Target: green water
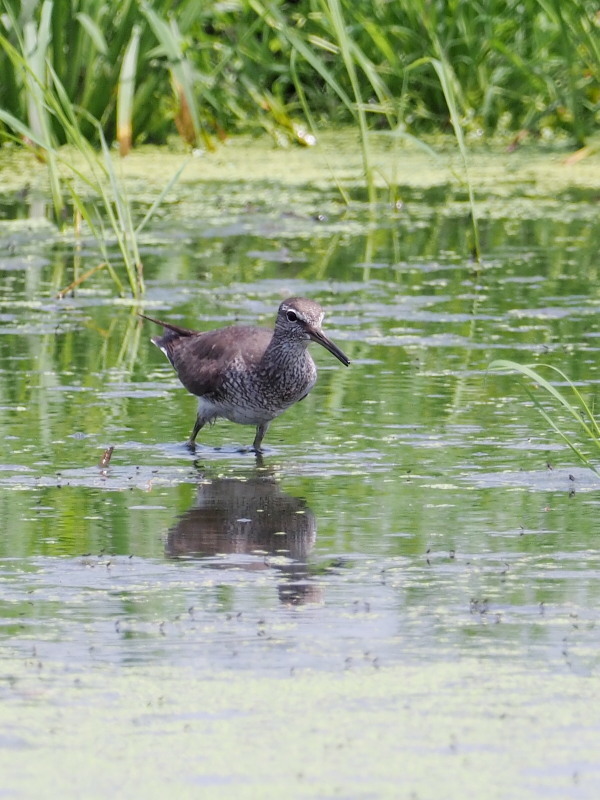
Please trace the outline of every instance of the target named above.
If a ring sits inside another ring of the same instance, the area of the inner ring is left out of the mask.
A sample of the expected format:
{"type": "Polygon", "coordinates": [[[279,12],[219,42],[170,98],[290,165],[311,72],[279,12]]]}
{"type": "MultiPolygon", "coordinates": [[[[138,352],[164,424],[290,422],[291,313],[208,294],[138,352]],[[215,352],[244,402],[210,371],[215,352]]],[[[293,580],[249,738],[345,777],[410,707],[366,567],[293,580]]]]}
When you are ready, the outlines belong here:
{"type": "Polygon", "coordinates": [[[576,381],[589,403],[597,407],[599,343],[597,183],[591,167],[566,179],[558,156],[535,153],[528,168],[539,176],[547,162],[559,177],[552,191],[540,180],[520,183],[498,155],[502,178],[496,185],[481,163],[478,204],[484,260],[481,270],[471,260],[471,228],[464,190],[449,172],[399,186],[397,204],[369,212],[356,188],[354,205],[345,209],[332,187],[287,182],[235,183],[192,175],[141,242],[149,292],[141,307],[116,299],[106,277],[59,301],[54,294],[72,279],[74,253],[84,270],[95,262],[94,243],[85,241],[80,251],[11,194],[0,207],[0,412],[3,452],[0,468],[0,697],[0,764],[6,796],[39,797],[50,782],[66,796],[162,796],[168,785],[181,796],[404,797],[595,797],[598,784],[597,740],[600,718],[591,699],[599,688],[598,478],[578,465],[531,405],[515,377],[486,372],[495,357],[557,365],[576,381]],[[273,423],[265,440],[264,464],[239,449],[252,441],[254,430],[222,421],[201,432],[195,457],[182,446],[194,422],[195,405],[149,337],[157,331],[136,316],[137,309],[204,330],[235,322],[271,325],[279,301],[292,294],[313,297],[326,308],[325,331],[353,360],[348,369],[314,345],[320,380],[310,396],[273,423]],[[116,448],[106,470],[97,464],[107,446],[116,448]]]}

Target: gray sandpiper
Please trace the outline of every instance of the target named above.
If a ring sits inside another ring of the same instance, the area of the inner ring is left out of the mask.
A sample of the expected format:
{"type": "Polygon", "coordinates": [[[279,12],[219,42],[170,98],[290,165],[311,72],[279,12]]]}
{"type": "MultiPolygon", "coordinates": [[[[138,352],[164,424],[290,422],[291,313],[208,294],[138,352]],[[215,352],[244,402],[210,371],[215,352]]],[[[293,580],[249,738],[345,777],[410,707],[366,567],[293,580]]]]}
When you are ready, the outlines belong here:
{"type": "Polygon", "coordinates": [[[219,417],[241,424],[256,425],[256,435],[251,449],[261,454],[261,444],[271,421],[295,403],[305,398],[316,383],[317,369],[307,347],[311,341],[319,343],[347,367],[350,359],[321,331],[324,312],[319,304],[309,299],[294,297],[281,302],[273,330],[254,326],[231,326],[204,332],[187,329],[141,314],[139,316],[164,327],[165,333],[150,339],[168,358],[184,387],[199,398],[196,422],[186,446],[194,452],[196,436],[206,423],[213,422],[219,417]]]}

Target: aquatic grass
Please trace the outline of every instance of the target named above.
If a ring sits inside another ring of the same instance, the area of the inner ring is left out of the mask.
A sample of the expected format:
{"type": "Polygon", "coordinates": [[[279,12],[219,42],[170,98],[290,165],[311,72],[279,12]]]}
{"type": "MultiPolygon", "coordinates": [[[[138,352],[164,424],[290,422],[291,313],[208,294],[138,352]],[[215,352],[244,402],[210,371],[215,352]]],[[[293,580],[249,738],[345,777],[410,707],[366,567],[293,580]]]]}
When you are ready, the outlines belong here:
{"type": "MultiPolygon", "coordinates": [[[[322,5],[330,20],[332,42],[328,44],[324,38],[319,38],[319,46],[327,52],[336,52],[341,55],[355,102],[350,101],[349,96],[332,81],[329,70],[313,56],[310,60],[327,83],[335,88],[342,100],[355,115],[360,142],[369,203],[373,205],[376,199],[376,190],[369,141],[372,134],[367,123],[367,113],[383,115],[397,138],[416,138],[405,133],[402,116],[402,101],[395,109],[393,95],[374,64],[352,38],[349,28],[344,18],[340,0],[323,0],[322,5]],[[368,79],[368,85],[377,98],[377,104],[365,103],[362,96],[357,66],[368,79]]],[[[452,126],[462,161],[465,181],[468,193],[473,235],[472,253],[476,262],[481,263],[481,249],[473,185],[469,172],[467,149],[458,106],[461,95],[461,89],[455,74],[444,53],[434,30],[432,36],[437,58],[420,58],[410,66],[414,70],[431,63],[438,78],[448,109],[452,126]]],[[[384,55],[389,57],[387,42],[371,27],[371,35],[384,55]]],[[[280,16],[278,22],[294,46],[306,57],[306,48],[298,46],[297,37],[287,31],[280,16]]],[[[295,79],[299,93],[301,89],[294,64],[295,79]]],[[[302,91],[303,105],[308,106],[302,91]]]]}
{"type": "MultiPolygon", "coordinates": [[[[45,102],[44,93],[46,63],[51,35],[51,3],[45,2],[42,6],[38,25],[34,20],[29,20],[23,27],[20,43],[21,51],[28,54],[26,68],[22,70],[23,92],[27,109],[28,127],[20,127],[20,135],[38,145],[38,157],[46,160],[51,193],[56,216],[60,219],[64,207],[54,148],[55,141],[52,128],[50,114],[45,102]]],[[[12,63],[18,66],[25,63],[19,57],[17,50],[6,42],[5,51],[11,57],[12,63]]],[[[12,115],[8,114],[3,120],[19,123],[12,115]]]]}
{"type": "MultiPolygon", "coordinates": [[[[323,128],[352,123],[358,135],[368,201],[375,203],[378,168],[373,153],[373,136],[387,135],[396,147],[405,137],[420,142],[424,132],[453,130],[461,156],[470,205],[473,233],[472,251],[477,261],[481,256],[477,217],[466,149],[469,134],[511,136],[516,146],[527,134],[547,136],[565,131],[579,147],[597,129],[600,114],[600,41],[596,7],[591,0],[492,0],[483,6],[460,0],[445,4],[435,0],[398,0],[392,4],[365,0],[236,0],[232,3],[199,4],[193,0],[127,0],[114,6],[98,0],[27,2],[0,0],[0,75],[0,137],[34,135],[38,155],[46,160],[57,220],[65,211],[55,150],[63,143],[73,144],[44,93],[49,67],[53,72],[51,92],[61,85],[79,134],[102,152],[102,135],[110,147],[116,137],[122,156],[137,142],[165,142],[176,129],[187,146],[212,149],[232,132],[267,130],[278,144],[311,144],[323,128]],[[14,57],[11,47],[24,57],[27,66],[14,57]]],[[[382,172],[393,204],[396,190],[393,180],[382,172]]],[[[350,199],[338,180],[344,200],[350,199]]]]}
{"type": "Polygon", "coordinates": [[[139,26],[135,25],[124,55],[119,77],[117,100],[117,114],[116,137],[119,144],[119,152],[121,156],[126,156],[131,150],[133,138],[133,106],[135,90],[135,83],[141,30],[139,26]]]}
{"type": "Polygon", "coordinates": [[[589,405],[577,387],[560,368],[549,364],[526,365],[510,360],[497,359],[490,363],[489,369],[499,371],[516,373],[524,379],[524,389],[537,410],[549,425],[568,446],[582,463],[600,476],[600,466],[594,463],[586,454],[581,447],[561,425],[560,421],[547,410],[537,396],[536,389],[540,389],[557,402],[559,407],[575,420],[579,429],[584,433],[586,442],[600,453],[600,427],[589,405]],[[547,370],[559,377],[568,387],[573,399],[571,399],[543,376],[540,370],[547,370]]]}
{"type": "Polygon", "coordinates": [[[571,128],[578,144],[583,147],[586,133],[583,110],[598,111],[598,87],[600,83],[600,33],[598,21],[598,8],[578,3],[565,3],[558,0],[538,0],[540,6],[559,32],[558,43],[558,54],[563,64],[563,79],[560,93],[563,95],[567,113],[563,114],[571,128]],[[596,89],[590,92],[590,78],[596,89]],[[589,8],[589,13],[581,13],[583,8],[589,8]],[[579,58],[572,58],[575,52],[579,58]]]}
{"type": "Polygon", "coordinates": [[[44,102],[54,119],[59,123],[68,144],[83,162],[82,166],[77,165],[70,152],[64,154],[56,150],[52,151],[57,161],[69,171],[71,178],[62,181],[69,193],[75,210],[87,224],[102,252],[102,261],[106,266],[120,294],[124,294],[124,286],[109,256],[103,218],[106,217],[119,248],[132,294],[136,297],[144,292],[143,270],[129,204],[123,183],[117,177],[109,150],[100,124],[94,120],[89,121],[97,127],[102,151],[98,154],[81,132],[76,115],[63,86],[52,67],[48,65],[48,82],[44,88],[44,102]],[[90,202],[83,196],[73,178],[77,179],[90,190],[101,202],[101,212],[94,199],[90,202]]]}
{"type": "MultiPolygon", "coordinates": [[[[296,68],[297,56],[297,51],[295,50],[291,53],[290,66],[294,83],[301,107],[315,142],[317,141],[318,133],[318,126],[307,101],[305,92],[296,68]]],[[[338,178],[334,168],[330,160],[325,152],[325,161],[330,174],[343,201],[346,205],[350,205],[350,196],[347,191],[338,178]]]]}
{"type": "Polygon", "coordinates": [[[361,88],[356,67],[356,56],[360,51],[355,49],[343,16],[340,0],[325,0],[327,10],[330,17],[336,43],[339,48],[353,93],[355,113],[359,132],[362,157],[368,196],[370,204],[374,204],[376,196],[369,144],[369,133],[366,116],[365,106],[362,96],[361,88]]]}
{"type": "Polygon", "coordinates": [[[96,184],[103,202],[103,209],[107,214],[113,231],[116,236],[125,267],[130,287],[135,297],[144,293],[143,267],[134,225],[131,206],[124,183],[118,178],[107,143],[101,128],[99,132],[101,144],[102,162],[104,169],[103,179],[96,184]]]}
{"type": "MultiPolygon", "coordinates": [[[[137,61],[145,67],[142,76],[138,71],[131,108],[132,127],[144,138],[165,138],[173,120],[167,100],[172,93],[169,68],[165,69],[166,55],[157,52],[157,40],[137,0],[126,0],[113,7],[99,0],[83,0],[76,6],[69,0],[56,0],[50,3],[30,2],[22,5],[10,0],[1,0],[6,16],[0,16],[0,29],[7,40],[17,47],[24,31],[33,26],[46,14],[50,15],[47,59],[52,65],[77,113],[77,117],[84,135],[99,144],[96,138],[97,128],[89,119],[98,119],[110,140],[117,126],[119,87],[128,68],[127,60],[132,58],[132,47],[137,47],[137,61]]],[[[6,92],[0,89],[0,105],[21,119],[25,118],[21,89],[22,75],[0,49],[0,70],[10,76],[6,92]]],[[[65,143],[58,128],[55,132],[59,143],[65,143]]],[[[189,0],[178,5],[182,8],[195,5],[189,0]]],[[[167,9],[171,6],[166,2],[152,4],[167,9]]]]}
{"type": "MultiPolygon", "coordinates": [[[[38,55],[50,61],[75,109],[84,136],[96,139],[97,129],[89,120],[98,119],[109,142],[122,123],[125,106],[133,140],[163,142],[176,126],[185,140],[205,147],[234,130],[266,128],[277,138],[295,139],[293,118],[307,106],[321,126],[354,122],[364,147],[368,148],[368,131],[403,127],[416,136],[448,126],[447,95],[430,65],[437,58],[450,71],[464,131],[511,133],[567,131],[578,144],[595,132],[599,116],[600,50],[596,4],[591,0],[513,0],[476,5],[467,0],[453,0],[448,4],[426,0],[398,0],[394,3],[377,3],[372,0],[304,0],[291,4],[278,0],[239,0],[230,4],[199,4],[193,0],[182,0],[174,6],[169,0],[126,0],[114,7],[100,0],[55,0],[52,4],[1,0],[0,31],[14,46],[25,31],[37,33],[38,55]],[[137,60],[133,93],[124,76],[137,60]],[[292,66],[291,51],[302,56],[292,66]],[[305,93],[301,102],[297,86],[305,93]]],[[[0,48],[0,107],[23,121],[27,119],[27,99],[21,72],[0,48]]],[[[367,166],[373,165],[368,151],[364,154],[367,166]]],[[[53,130],[60,144],[60,128],[53,130]]]]}
{"type": "MultiPolygon", "coordinates": [[[[35,90],[30,93],[42,113],[35,115],[34,120],[46,119],[46,124],[39,126],[28,126],[0,108],[0,118],[13,132],[14,139],[25,146],[37,148],[47,163],[50,182],[53,188],[57,221],[64,224],[64,209],[63,188],[69,194],[75,215],[74,232],[78,235],[80,219],[84,221],[98,244],[101,254],[100,264],[80,275],[76,274],[70,285],[58,293],[62,296],[95,274],[100,269],[106,267],[119,293],[124,294],[124,285],[109,254],[108,243],[111,236],[115,239],[122,259],[127,284],[133,296],[138,297],[144,293],[143,267],[138,244],[138,235],[155,212],[166,193],[180,176],[184,163],[168,183],[140,223],[136,226],[126,188],[115,167],[114,160],[100,123],[88,117],[87,122],[96,128],[100,149],[99,153],[82,132],[76,111],[70,101],[65,88],[51,65],[47,62],[45,73],[40,72],[30,65],[24,53],[20,53],[0,35],[0,41],[5,50],[20,67],[35,90]],[[50,123],[55,127],[59,127],[67,144],[67,148],[58,148],[50,132],[50,123]],[[84,196],[81,186],[87,190],[84,196]]],[[[46,0],[44,4],[48,10],[52,4],[46,0]]]]}
{"type": "MultiPolygon", "coordinates": [[[[322,34],[312,33],[305,37],[299,34],[297,28],[291,25],[275,4],[264,5],[258,0],[251,0],[252,6],[265,22],[280,33],[288,42],[292,49],[290,56],[290,71],[299,102],[316,138],[317,128],[308,95],[308,83],[305,72],[300,70],[300,62],[304,62],[314,71],[324,86],[333,93],[352,117],[358,133],[368,200],[372,206],[377,198],[375,178],[370,142],[371,131],[368,122],[367,114],[383,114],[393,128],[400,122],[392,112],[393,104],[392,96],[374,64],[353,38],[341,0],[323,0],[319,5],[319,19],[324,22],[322,34]],[[338,68],[335,72],[331,67],[331,55],[340,56],[345,72],[340,76],[338,68]],[[377,97],[377,104],[367,102],[363,94],[366,89],[377,97]],[[368,82],[363,89],[364,77],[368,82]]],[[[350,199],[336,179],[339,189],[346,202],[350,199]]]]}
{"type": "MultiPolygon", "coordinates": [[[[567,131],[578,144],[597,130],[600,51],[597,5],[591,0],[493,0],[483,5],[461,0],[446,3],[416,0],[382,3],[371,0],[300,0],[292,5],[281,0],[239,0],[233,3],[199,4],[193,0],[182,0],[175,5],[167,0],[126,0],[114,7],[100,0],[53,0],[49,29],[43,3],[0,0],[4,13],[0,18],[0,29],[14,45],[23,28],[47,33],[45,51],[75,108],[85,136],[96,137],[96,128],[87,121],[86,114],[100,121],[108,141],[117,125],[119,86],[132,41],[137,40],[137,69],[131,115],[134,140],[165,141],[176,122],[185,138],[192,134],[207,147],[215,131],[220,137],[232,130],[262,128],[266,118],[277,128],[277,118],[291,120],[301,107],[295,86],[301,83],[313,115],[326,125],[355,122],[365,142],[363,126],[394,128],[400,120],[414,135],[446,126],[448,117],[444,90],[425,63],[432,58],[448,62],[454,74],[465,129],[488,132],[567,131]],[[290,47],[303,55],[292,75],[290,47]]],[[[26,99],[22,91],[22,76],[0,50],[0,106],[22,120],[26,118],[26,99]]]]}
{"type": "Polygon", "coordinates": [[[457,97],[459,93],[456,77],[446,59],[442,57],[441,59],[432,59],[431,62],[438,76],[448,106],[451,122],[461,157],[468,194],[473,236],[473,246],[472,250],[474,258],[477,262],[481,263],[481,254],[480,241],[473,186],[469,171],[467,150],[458,108],[457,97]]]}
{"type": "MultiPolygon", "coordinates": [[[[300,98],[300,104],[310,115],[308,119],[315,134],[317,130],[312,114],[311,105],[307,99],[306,73],[300,67],[301,62],[310,67],[321,81],[337,98],[351,115],[355,116],[355,105],[349,95],[339,82],[321,52],[339,54],[340,48],[338,44],[322,38],[307,39],[298,33],[295,27],[289,25],[285,17],[274,4],[266,6],[259,0],[250,0],[251,6],[270,28],[278,32],[291,45],[290,60],[290,69],[292,81],[300,98]]],[[[366,175],[370,174],[369,159],[364,158],[366,152],[363,147],[363,162],[366,175]]]]}
{"type": "Polygon", "coordinates": [[[194,89],[198,82],[195,78],[193,64],[186,56],[184,42],[175,17],[171,16],[168,21],[159,16],[148,3],[142,2],[141,8],[159,43],[160,51],[166,58],[174,93],[178,102],[177,112],[175,118],[177,128],[184,141],[195,146],[201,143],[208,149],[214,149],[211,138],[203,127],[194,89]]]}

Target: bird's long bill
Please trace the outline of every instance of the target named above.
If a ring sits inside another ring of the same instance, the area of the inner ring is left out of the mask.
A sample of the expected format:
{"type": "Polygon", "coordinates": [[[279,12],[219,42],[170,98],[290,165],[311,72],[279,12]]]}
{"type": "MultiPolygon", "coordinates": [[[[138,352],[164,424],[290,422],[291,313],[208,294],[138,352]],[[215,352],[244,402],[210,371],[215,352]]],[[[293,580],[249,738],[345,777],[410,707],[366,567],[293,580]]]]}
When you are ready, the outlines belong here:
{"type": "Polygon", "coordinates": [[[321,345],[332,354],[346,366],[350,365],[350,361],[340,348],[339,348],[319,330],[314,328],[311,328],[307,330],[311,339],[321,345]]]}

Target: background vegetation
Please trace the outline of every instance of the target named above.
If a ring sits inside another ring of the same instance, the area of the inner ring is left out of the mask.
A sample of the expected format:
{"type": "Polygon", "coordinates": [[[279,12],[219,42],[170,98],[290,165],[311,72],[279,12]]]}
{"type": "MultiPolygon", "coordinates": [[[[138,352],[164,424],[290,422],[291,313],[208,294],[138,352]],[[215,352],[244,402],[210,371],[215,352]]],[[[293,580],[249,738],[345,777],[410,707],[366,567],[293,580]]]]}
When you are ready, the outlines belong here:
{"type": "MultiPolygon", "coordinates": [[[[596,0],[386,0],[215,0],[200,3],[195,0],[124,0],[118,4],[98,0],[1,0],[0,34],[0,108],[25,123],[34,124],[32,73],[41,86],[56,79],[75,110],[82,134],[99,145],[98,120],[108,142],[118,138],[125,153],[130,141],[162,143],[177,130],[186,142],[212,148],[229,133],[267,128],[276,138],[310,143],[310,127],[355,123],[371,130],[419,133],[452,128],[446,94],[436,64],[443,64],[464,128],[495,134],[566,132],[578,146],[597,128],[600,115],[600,12],[596,0]],[[10,46],[21,54],[31,73],[11,55],[10,46]]],[[[52,118],[52,134],[60,144],[68,139],[60,122],[52,118]]],[[[4,121],[4,134],[14,133],[4,121]]]]}
{"type": "Polygon", "coordinates": [[[430,131],[453,131],[462,156],[472,222],[472,254],[481,259],[473,186],[468,171],[464,133],[510,136],[516,145],[525,135],[567,135],[572,145],[582,147],[600,121],[600,14],[595,0],[490,0],[482,4],[467,0],[215,0],[126,0],[117,4],[96,0],[0,0],[0,138],[30,147],[47,165],[55,219],[63,226],[71,210],[76,234],[83,222],[98,242],[102,259],[81,275],[76,269],[69,291],[101,269],[109,271],[119,292],[142,296],[145,284],[137,237],[178,175],[174,175],[143,220],[137,220],[113,162],[111,144],[116,141],[123,156],[138,142],[165,143],[175,134],[190,147],[213,149],[231,133],[268,130],[279,144],[311,144],[320,130],[350,123],[358,132],[369,203],[377,200],[372,134],[417,138],[430,131]],[[118,262],[110,258],[106,243],[112,238],[119,246],[118,262]]]}

